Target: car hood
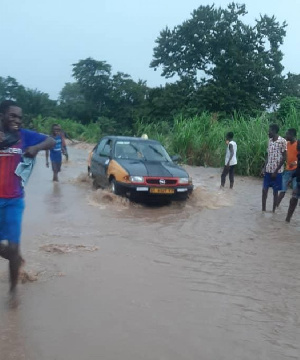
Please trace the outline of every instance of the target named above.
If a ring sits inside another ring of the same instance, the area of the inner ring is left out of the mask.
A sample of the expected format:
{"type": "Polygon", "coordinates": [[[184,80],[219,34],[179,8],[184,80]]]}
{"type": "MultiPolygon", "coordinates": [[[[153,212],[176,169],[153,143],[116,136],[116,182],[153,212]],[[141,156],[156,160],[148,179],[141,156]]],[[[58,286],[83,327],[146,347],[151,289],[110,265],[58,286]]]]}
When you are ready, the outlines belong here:
{"type": "Polygon", "coordinates": [[[174,163],[170,162],[145,161],[140,160],[114,159],[132,176],[140,176],[163,177],[188,177],[188,173],[185,170],[174,163]]]}

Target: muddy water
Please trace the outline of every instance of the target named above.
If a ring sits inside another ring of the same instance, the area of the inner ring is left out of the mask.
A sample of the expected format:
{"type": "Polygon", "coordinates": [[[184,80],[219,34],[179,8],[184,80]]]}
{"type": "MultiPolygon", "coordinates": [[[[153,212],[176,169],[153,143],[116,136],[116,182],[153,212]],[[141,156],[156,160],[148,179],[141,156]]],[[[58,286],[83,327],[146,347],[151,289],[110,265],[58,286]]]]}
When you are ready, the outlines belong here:
{"type": "MultiPolygon", "coordinates": [[[[7,304],[7,263],[0,259],[0,359],[53,360],[92,360],[96,359],[115,360],[217,360],[300,359],[300,207],[289,225],[284,222],[289,196],[287,195],[277,213],[261,213],[261,180],[237,177],[234,190],[219,191],[219,170],[188,167],[197,187],[191,199],[186,203],[160,207],[150,207],[134,204],[100,190],[94,191],[85,175],[87,150],[70,148],[71,161],[63,166],[59,184],[52,184],[50,170],[44,167],[44,158],[40,157],[32,178],[27,188],[27,206],[24,220],[22,249],[27,262],[25,269],[30,276],[19,286],[20,306],[12,310],[7,304]]],[[[268,206],[271,210],[271,197],[268,206]]]]}

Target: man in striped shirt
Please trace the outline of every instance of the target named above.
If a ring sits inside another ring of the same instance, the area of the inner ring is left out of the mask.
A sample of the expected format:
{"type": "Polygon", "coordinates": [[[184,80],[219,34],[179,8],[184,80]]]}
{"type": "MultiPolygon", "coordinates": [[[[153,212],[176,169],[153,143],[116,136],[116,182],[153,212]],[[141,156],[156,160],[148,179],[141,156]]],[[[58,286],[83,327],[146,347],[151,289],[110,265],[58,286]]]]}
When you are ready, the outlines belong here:
{"type": "Polygon", "coordinates": [[[286,159],[287,143],[285,139],[278,135],[279,129],[278,125],[272,124],[269,128],[269,135],[268,152],[264,167],[262,172],[264,176],[262,195],[262,211],[266,211],[266,205],[269,186],[273,188],[273,211],[274,213],[278,202],[278,193],[282,188],[282,175],[284,168],[284,163],[286,159]]]}

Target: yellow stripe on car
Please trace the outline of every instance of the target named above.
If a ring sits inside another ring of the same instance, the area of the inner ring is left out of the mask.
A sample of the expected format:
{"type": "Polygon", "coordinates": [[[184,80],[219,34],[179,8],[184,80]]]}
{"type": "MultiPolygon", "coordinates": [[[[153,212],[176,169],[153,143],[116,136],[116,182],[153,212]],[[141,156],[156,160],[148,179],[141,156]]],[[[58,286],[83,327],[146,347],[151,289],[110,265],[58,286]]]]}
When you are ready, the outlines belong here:
{"type": "Polygon", "coordinates": [[[116,180],[118,182],[124,182],[129,183],[129,175],[127,171],[115,160],[111,160],[108,167],[107,171],[107,175],[109,179],[112,175],[116,180]]]}

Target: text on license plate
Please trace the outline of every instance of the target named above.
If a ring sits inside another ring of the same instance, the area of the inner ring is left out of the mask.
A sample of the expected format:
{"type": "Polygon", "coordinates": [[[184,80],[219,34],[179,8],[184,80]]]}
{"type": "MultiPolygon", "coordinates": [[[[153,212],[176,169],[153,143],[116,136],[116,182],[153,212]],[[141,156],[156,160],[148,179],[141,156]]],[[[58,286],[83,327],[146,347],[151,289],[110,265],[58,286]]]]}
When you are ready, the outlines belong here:
{"type": "Polygon", "coordinates": [[[174,189],[164,188],[150,188],[150,193],[161,194],[174,194],[174,189]]]}

